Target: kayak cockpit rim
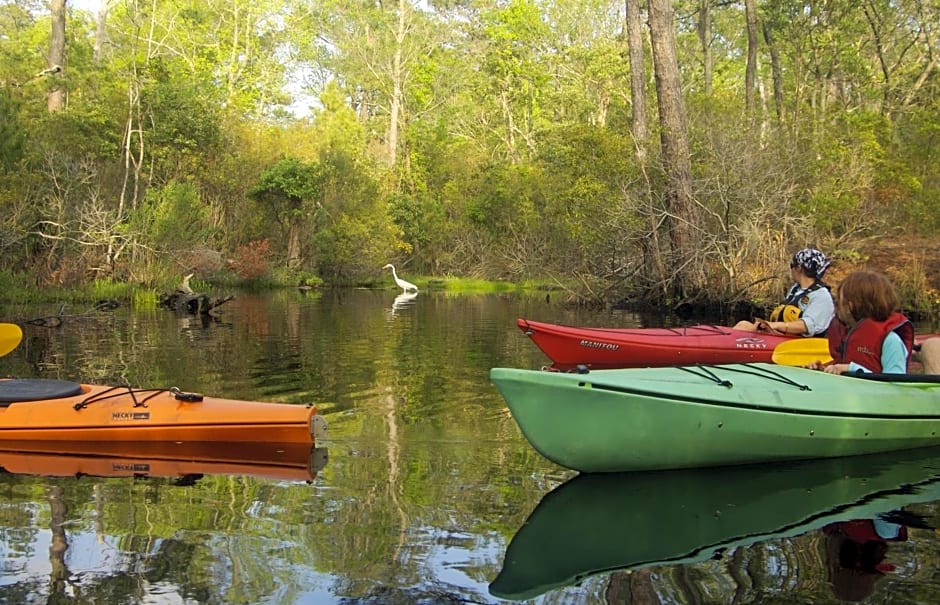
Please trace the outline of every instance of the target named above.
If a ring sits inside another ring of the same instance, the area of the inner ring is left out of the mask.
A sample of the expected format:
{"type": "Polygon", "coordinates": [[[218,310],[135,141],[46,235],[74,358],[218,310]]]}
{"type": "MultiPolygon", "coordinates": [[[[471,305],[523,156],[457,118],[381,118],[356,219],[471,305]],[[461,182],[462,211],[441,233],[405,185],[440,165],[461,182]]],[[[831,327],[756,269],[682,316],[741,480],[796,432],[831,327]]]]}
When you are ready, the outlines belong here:
{"type": "MultiPolygon", "coordinates": [[[[529,336],[538,331],[545,333],[553,333],[552,327],[575,329],[584,332],[590,332],[605,333],[613,335],[629,334],[633,333],[642,334],[649,329],[640,327],[628,328],[619,328],[584,326],[570,326],[563,324],[553,324],[542,322],[534,322],[539,325],[533,325],[534,320],[521,318],[517,320],[517,325],[529,336]]],[[[721,335],[729,335],[735,332],[731,327],[708,324],[699,324],[693,326],[671,327],[663,327],[660,336],[667,337],[684,337],[693,332],[700,332],[721,335]]]]}

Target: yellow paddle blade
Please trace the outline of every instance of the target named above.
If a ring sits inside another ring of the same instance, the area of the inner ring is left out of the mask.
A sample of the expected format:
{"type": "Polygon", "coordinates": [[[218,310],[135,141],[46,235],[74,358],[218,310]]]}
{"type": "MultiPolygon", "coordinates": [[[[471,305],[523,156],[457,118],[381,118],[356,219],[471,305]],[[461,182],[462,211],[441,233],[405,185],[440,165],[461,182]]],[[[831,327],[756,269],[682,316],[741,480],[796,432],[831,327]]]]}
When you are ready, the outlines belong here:
{"type": "Polygon", "coordinates": [[[6,355],[16,348],[22,339],[22,331],[18,325],[7,323],[0,323],[0,356],[6,355]]]}
{"type": "Polygon", "coordinates": [[[798,338],[781,343],[774,348],[771,360],[778,365],[801,366],[816,362],[826,363],[832,360],[829,350],[827,338],[798,338]]]}

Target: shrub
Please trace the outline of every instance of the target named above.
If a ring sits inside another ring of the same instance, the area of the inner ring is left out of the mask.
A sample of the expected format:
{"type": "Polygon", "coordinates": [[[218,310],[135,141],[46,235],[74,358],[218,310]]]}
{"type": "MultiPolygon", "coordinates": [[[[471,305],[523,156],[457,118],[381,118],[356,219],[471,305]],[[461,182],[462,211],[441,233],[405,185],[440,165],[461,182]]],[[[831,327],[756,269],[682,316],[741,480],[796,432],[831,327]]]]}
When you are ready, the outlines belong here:
{"type": "Polygon", "coordinates": [[[231,266],[232,270],[241,278],[247,281],[257,281],[267,276],[270,271],[270,243],[266,240],[255,240],[237,248],[233,255],[231,266]]]}

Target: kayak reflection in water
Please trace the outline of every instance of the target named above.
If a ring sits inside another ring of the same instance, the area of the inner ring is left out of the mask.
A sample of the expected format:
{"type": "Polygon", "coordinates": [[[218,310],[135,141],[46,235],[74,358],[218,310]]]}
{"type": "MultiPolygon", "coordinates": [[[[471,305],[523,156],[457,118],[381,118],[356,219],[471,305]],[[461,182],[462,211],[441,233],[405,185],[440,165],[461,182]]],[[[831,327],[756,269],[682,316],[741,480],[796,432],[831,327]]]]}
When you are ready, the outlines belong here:
{"type": "Polygon", "coordinates": [[[874,519],[860,519],[834,523],[821,528],[825,536],[825,552],[830,583],[835,597],[847,601],[861,601],[872,594],[878,581],[894,570],[895,566],[885,561],[890,542],[902,542],[908,539],[907,526],[928,527],[921,517],[902,511],[877,515],[874,519]]]}

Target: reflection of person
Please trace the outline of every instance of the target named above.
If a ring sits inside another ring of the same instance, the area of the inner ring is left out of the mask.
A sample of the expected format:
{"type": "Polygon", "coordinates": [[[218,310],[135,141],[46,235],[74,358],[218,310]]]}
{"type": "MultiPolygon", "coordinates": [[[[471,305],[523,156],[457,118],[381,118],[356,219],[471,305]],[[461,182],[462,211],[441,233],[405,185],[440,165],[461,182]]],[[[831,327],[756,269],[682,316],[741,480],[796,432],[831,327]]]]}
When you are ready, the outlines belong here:
{"type": "Polygon", "coordinates": [[[794,283],[782,303],[772,313],[769,320],[757,318],[754,322],[742,321],[735,324],[734,329],[749,331],[762,331],[777,334],[801,335],[809,337],[824,334],[834,316],[834,303],[828,287],[821,279],[831,263],[821,251],[811,248],[807,248],[794,253],[790,263],[791,277],[794,283]]]}
{"type": "Polygon", "coordinates": [[[840,599],[850,601],[860,601],[871,595],[877,582],[888,572],[894,569],[893,565],[883,562],[888,550],[888,542],[898,542],[907,540],[907,530],[905,526],[889,522],[880,518],[854,520],[827,525],[822,530],[826,537],[826,557],[830,581],[834,596],[840,599]]]}
{"type": "MultiPolygon", "coordinates": [[[[828,333],[830,353],[834,361],[823,368],[826,372],[838,374],[846,372],[906,373],[914,339],[914,328],[910,321],[897,310],[900,305],[898,296],[892,283],[883,274],[867,271],[857,271],[848,275],[838,287],[836,296],[837,320],[831,323],[828,333]]],[[[814,369],[820,369],[819,364],[813,364],[814,369]]]]}

